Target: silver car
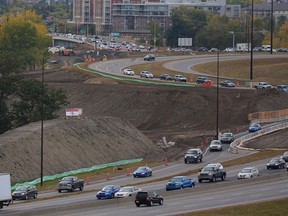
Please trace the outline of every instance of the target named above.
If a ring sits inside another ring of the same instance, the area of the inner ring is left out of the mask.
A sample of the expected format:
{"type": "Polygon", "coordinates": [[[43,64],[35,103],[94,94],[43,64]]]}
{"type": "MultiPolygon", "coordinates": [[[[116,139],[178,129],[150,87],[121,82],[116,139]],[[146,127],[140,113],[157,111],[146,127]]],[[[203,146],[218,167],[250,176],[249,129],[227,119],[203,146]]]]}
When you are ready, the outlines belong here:
{"type": "Polygon", "coordinates": [[[222,144],[220,140],[212,140],[211,144],[210,142],[210,148],[209,146],[210,150],[210,151],[214,151],[214,150],[218,151],[222,151],[222,144]]]}
{"type": "Polygon", "coordinates": [[[233,142],[234,141],[234,137],[233,133],[223,133],[220,138],[221,143],[228,143],[229,144],[233,142]]]}
{"type": "Polygon", "coordinates": [[[153,79],[153,74],[151,72],[147,71],[141,71],[140,76],[142,78],[148,78],[153,79]]]}
{"type": "Polygon", "coordinates": [[[282,159],[286,162],[288,162],[288,151],[286,151],[286,153],[285,151],[281,157],[281,159],[282,159]]]}
{"type": "Polygon", "coordinates": [[[238,174],[238,180],[241,179],[245,179],[252,178],[258,176],[259,176],[259,172],[257,168],[255,167],[249,167],[242,169],[238,174]]]}

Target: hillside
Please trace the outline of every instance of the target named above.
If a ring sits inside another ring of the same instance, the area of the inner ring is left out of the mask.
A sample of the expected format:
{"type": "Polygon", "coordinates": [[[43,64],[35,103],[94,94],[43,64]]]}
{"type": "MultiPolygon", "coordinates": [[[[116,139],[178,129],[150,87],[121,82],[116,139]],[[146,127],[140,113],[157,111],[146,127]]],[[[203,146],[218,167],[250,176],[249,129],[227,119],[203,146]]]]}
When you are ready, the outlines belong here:
{"type": "MultiPolygon", "coordinates": [[[[80,120],[64,120],[65,110],[59,111],[59,119],[45,122],[44,137],[44,157],[45,163],[44,174],[47,175],[109,162],[142,157],[147,158],[161,159],[166,155],[172,159],[176,159],[182,157],[185,150],[190,147],[198,146],[207,139],[211,139],[215,133],[216,127],[216,89],[201,87],[175,87],[122,83],[77,71],[70,72],[66,70],[58,70],[45,74],[45,82],[52,87],[61,87],[67,92],[70,103],[66,108],[76,107],[83,108],[84,118],[80,120]],[[172,141],[177,144],[172,150],[165,153],[157,147],[156,143],[165,136],[168,141],[172,141]]],[[[288,94],[271,91],[239,90],[234,89],[219,89],[219,131],[233,131],[246,130],[249,124],[248,119],[248,114],[253,112],[283,109],[288,107],[288,94]]],[[[12,130],[0,136],[1,149],[0,154],[0,172],[11,172],[13,176],[13,181],[18,181],[33,179],[39,177],[40,170],[40,122],[12,130]]],[[[288,148],[288,140],[283,140],[282,147],[288,148]]]]}

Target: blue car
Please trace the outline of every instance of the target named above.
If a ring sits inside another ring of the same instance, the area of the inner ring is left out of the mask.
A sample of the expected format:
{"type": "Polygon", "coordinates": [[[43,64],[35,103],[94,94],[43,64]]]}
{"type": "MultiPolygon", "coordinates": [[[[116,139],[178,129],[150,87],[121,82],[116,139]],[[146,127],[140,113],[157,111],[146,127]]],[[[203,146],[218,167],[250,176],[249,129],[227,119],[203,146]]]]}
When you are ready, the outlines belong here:
{"type": "Polygon", "coordinates": [[[190,179],[186,176],[176,176],[171,179],[170,179],[166,185],[166,191],[172,190],[185,188],[188,187],[193,187],[195,186],[195,182],[197,182],[193,179],[190,179]]]}
{"type": "Polygon", "coordinates": [[[249,127],[249,133],[251,133],[261,130],[261,128],[260,124],[256,123],[252,123],[249,127]]]}
{"type": "Polygon", "coordinates": [[[133,173],[134,178],[139,177],[145,177],[152,176],[152,169],[146,166],[142,166],[144,167],[140,167],[135,171],[133,173]]]}
{"type": "Polygon", "coordinates": [[[121,189],[120,186],[114,185],[108,185],[106,186],[100,191],[96,194],[96,198],[98,199],[102,199],[102,198],[106,199],[110,199],[114,198],[116,192],[117,192],[121,189]]]}

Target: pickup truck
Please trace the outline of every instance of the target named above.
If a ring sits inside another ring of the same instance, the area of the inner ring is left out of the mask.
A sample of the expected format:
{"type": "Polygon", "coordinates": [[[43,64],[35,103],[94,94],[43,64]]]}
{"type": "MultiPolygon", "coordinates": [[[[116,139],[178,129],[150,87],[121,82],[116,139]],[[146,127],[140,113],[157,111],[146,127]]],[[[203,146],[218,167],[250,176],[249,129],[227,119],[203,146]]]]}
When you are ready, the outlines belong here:
{"type": "Polygon", "coordinates": [[[256,84],[255,87],[256,89],[260,89],[264,90],[265,89],[272,88],[272,87],[269,83],[265,82],[260,82],[256,84]]]}
{"type": "Polygon", "coordinates": [[[199,183],[202,183],[203,180],[209,180],[211,182],[216,182],[217,179],[222,179],[220,180],[224,181],[226,177],[226,172],[219,163],[219,167],[217,164],[211,165],[208,164],[208,165],[201,170],[199,171],[198,175],[198,179],[199,183]]]}
{"type": "Polygon", "coordinates": [[[69,177],[64,177],[63,179],[59,181],[57,189],[60,194],[63,190],[64,190],[72,192],[76,189],[80,189],[78,190],[82,191],[84,187],[84,180],[78,178],[74,176],[67,176],[69,177]]]}

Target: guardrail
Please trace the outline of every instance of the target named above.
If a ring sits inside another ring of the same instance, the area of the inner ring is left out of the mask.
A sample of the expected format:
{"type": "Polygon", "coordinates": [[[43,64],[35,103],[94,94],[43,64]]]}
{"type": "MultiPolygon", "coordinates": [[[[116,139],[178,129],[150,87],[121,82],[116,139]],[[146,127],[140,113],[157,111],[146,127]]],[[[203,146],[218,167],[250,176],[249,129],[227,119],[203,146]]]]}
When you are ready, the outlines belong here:
{"type": "Polygon", "coordinates": [[[288,128],[288,122],[283,122],[276,125],[266,128],[262,129],[259,131],[252,133],[250,133],[235,140],[231,143],[229,148],[228,151],[229,152],[236,154],[238,153],[238,149],[243,143],[248,141],[259,137],[268,134],[273,133],[273,132],[281,130],[286,129],[288,128]]]}

